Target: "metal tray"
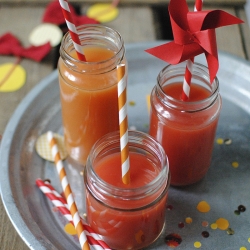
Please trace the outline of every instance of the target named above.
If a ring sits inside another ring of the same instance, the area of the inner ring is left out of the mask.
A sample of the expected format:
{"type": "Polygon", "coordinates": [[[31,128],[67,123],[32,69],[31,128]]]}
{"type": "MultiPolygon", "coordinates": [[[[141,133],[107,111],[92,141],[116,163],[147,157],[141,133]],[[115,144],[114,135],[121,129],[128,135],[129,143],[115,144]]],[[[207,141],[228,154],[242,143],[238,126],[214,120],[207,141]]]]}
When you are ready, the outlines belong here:
{"type": "MultiPolygon", "coordinates": [[[[161,236],[154,244],[146,249],[168,249],[164,240],[165,236],[171,233],[178,233],[182,239],[179,249],[194,249],[194,242],[199,241],[202,245],[202,249],[238,249],[242,246],[248,245],[250,218],[250,99],[250,66],[248,62],[224,53],[219,52],[220,68],[218,75],[223,102],[223,107],[216,137],[233,140],[230,145],[215,143],[212,165],[206,177],[198,183],[184,188],[170,188],[168,204],[172,206],[171,210],[167,209],[166,227],[161,236]],[[229,236],[226,231],[202,226],[202,222],[214,223],[220,217],[226,218],[235,234],[229,236]],[[207,213],[201,213],[195,208],[201,200],[207,201],[212,209],[207,213]],[[237,216],[234,212],[240,204],[246,206],[246,211],[237,216]],[[193,221],[191,225],[184,222],[186,217],[191,217],[193,221]],[[236,160],[239,164],[239,168],[232,168],[231,163],[236,160]],[[202,231],[206,231],[211,235],[207,238],[202,237],[202,231]],[[183,222],[182,227],[178,226],[179,222],[183,222]]],[[[35,150],[35,144],[38,137],[49,130],[62,134],[62,129],[57,72],[55,71],[43,80],[23,99],[10,120],[3,136],[1,148],[0,176],[2,200],[11,221],[22,238],[30,248],[35,250],[46,249],[79,249],[78,238],[66,234],[63,228],[66,222],[62,216],[52,210],[52,206],[35,185],[36,178],[50,178],[54,186],[60,191],[60,184],[53,164],[40,158],[35,150]]],[[[158,45],[164,42],[154,42],[139,44],[130,44],[125,47],[129,66],[128,93],[128,101],[131,102],[128,108],[129,125],[147,133],[149,119],[146,100],[146,95],[150,94],[152,88],[156,82],[157,73],[167,64],[143,52],[146,49],[158,45]]],[[[82,201],[83,191],[82,179],[79,174],[80,168],[67,160],[65,164],[80,212],[84,212],[84,205],[82,201]]],[[[206,63],[202,55],[195,59],[202,63],[206,63]]]]}

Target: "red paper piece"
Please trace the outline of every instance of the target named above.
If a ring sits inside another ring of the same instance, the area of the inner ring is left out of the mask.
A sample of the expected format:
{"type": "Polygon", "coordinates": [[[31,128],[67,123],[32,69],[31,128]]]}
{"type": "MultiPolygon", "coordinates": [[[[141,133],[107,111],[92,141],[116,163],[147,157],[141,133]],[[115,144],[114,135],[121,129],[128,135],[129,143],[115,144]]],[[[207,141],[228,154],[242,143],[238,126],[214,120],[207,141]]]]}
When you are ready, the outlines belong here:
{"type": "MultiPolygon", "coordinates": [[[[54,1],[51,2],[51,3],[47,5],[42,21],[45,22],[52,23],[57,25],[64,24],[65,22],[65,18],[64,18],[60,4],[58,0],[54,1]]],[[[77,15],[77,14],[74,8],[68,3],[75,26],[78,26],[84,24],[95,24],[99,23],[98,21],[92,18],[86,17],[88,16],[83,16],[77,15]]]]}
{"type": "Polygon", "coordinates": [[[39,46],[31,46],[28,48],[24,48],[21,44],[17,38],[10,33],[7,33],[0,37],[0,54],[5,55],[13,55],[15,56],[28,58],[39,62],[40,61],[50,52],[51,46],[49,42],[43,45],[39,46]]]}
{"type": "Polygon", "coordinates": [[[243,23],[244,22],[240,19],[220,10],[189,12],[187,4],[185,0],[171,0],[169,6],[169,11],[172,28],[174,39],[174,41],[152,48],[145,50],[149,53],[171,64],[177,64],[200,54],[205,53],[210,75],[210,81],[212,83],[217,73],[219,66],[217,49],[215,28],[235,24],[243,23]]]}

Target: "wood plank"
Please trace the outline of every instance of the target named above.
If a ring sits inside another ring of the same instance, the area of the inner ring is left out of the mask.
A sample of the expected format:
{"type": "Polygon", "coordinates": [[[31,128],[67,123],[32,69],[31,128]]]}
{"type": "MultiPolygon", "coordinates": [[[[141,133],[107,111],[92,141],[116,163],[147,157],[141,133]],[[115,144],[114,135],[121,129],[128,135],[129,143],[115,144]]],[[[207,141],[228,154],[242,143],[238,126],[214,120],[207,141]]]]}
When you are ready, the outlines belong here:
{"type": "Polygon", "coordinates": [[[242,37],[244,42],[244,46],[246,55],[246,59],[250,60],[250,26],[249,28],[247,17],[245,12],[244,9],[240,9],[239,12],[239,16],[245,23],[242,25],[241,26],[242,37]]]}
{"type": "MultiPolygon", "coordinates": [[[[26,82],[23,87],[19,90],[14,92],[7,92],[9,93],[0,92],[0,112],[1,116],[0,123],[0,135],[2,134],[7,123],[9,119],[19,103],[23,98],[30,90],[34,86],[41,80],[50,73],[53,69],[53,64],[51,63],[53,55],[53,51],[40,63],[27,59],[22,59],[20,64],[26,71],[27,75],[26,82]]],[[[32,29],[41,23],[41,18],[44,11],[44,7],[38,7],[34,8],[26,7],[17,7],[13,8],[10,6],[2,6],[0,9],[0,23],[6,25],[0,25],[0,34],[3,34],[7,32],[10,32],[18,38],[23,46],[27,47],[30,45],[28,37],[32,29]],[[17,17],[12,21],[10,21],[10,17],[17,17]]],[[[0,64],[8,63],[12,63],[16,60],[14,56],[0,56],[0,64]]]]}
{"type": "Polygon", "coordinates": [[[139,6],[131,7],[125,7],[125,6],[120,8],[120,11],[118,16],[114,21],[107,23],[108,26],[117,30],[121,34],[123,38],[125,43],[141,42],[150,41],[156,40],[152,11],[150,7],[137,7],[139,6]]]}
{"type": "MultiPolygon", "coordinates": [[[[240,57],[246,59],[246,57],[243,46],[241,36],[240,25],[229,25],[231,26],[227,26],[216,29],[216,36],[217,40],[218,50],[224,51],[240,57]]],[[[237,16],[237,14],[234,9],[230,8],[224,8],[223,10],[235,16],[237,16]]],[[[241,24],[241,26],[243,25],[245,24],[241,24]]]]}
{"type": "MultiPolygon", "coordinates": [[[[246,2],[246,0],[207,0],[203,2],[206,5],[212,5],[217,6],[215,5],[234,6],[243,6],[246,2]]],[[[148,4],[165,4],[169,2],[169,0],[124,0],[120,0],[120,4],[137,4],[141,5],[148,4]]],[[[46,4],[50,2],[52,0],[0,0],[0,3],[5,3],[9,4],[13,3],[22,4],[26,3],[35,4],[46,4]]],[[[93,4],[93,2],[104,3],[110,3],[113,1],[111,0],[100,0],[96,1],[90,0],[69,0],[71,4],[72,3],[81,3],[81,4],[85,3],[89,3],[93,4]]],[[[188,4],[193,4],[195,0],[187,0],[188,4]]]]}

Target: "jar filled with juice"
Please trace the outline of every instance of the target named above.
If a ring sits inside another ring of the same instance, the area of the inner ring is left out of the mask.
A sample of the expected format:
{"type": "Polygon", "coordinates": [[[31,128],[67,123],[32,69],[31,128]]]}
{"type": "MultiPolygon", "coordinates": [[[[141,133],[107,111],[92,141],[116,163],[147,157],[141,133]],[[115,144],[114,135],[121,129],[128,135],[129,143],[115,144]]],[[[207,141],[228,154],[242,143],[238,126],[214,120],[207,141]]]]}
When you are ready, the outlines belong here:
{"type": "Polygon", "coordinates": [[[182,89],[186,63],[175,65],[170,65],[166,67],[159,73],[156,85],[152,91],[151,96],[151,102],[150,125],[149,134],[155,138],[163,147],[168,156],[171,175],[171,185],[175,185],[179,186],[192,184],[202,179],[206,174],[209,168],[211,161],[214,142],[221,106],[221,98],[219,92],[219,83],[216,77],[211,84],[207,67],[196,63],[193,66],[192,80],[190,89],[190,93],[188,101],[181,101],[182,89]]]}
{"type": "Polygon", "coordinates": [[[129,131],[129,150],[130,172],[130,183],[125,185],[122,181],[120,146],[120,137],[119,132],[110,133],[99,140],[93,147],[88,158],[84,174],[84,179],[86,190],[86,202],[87,220],[89,224],[95,232],[103,236],[103,240],[108,244],[111,249],[121,250],[130,249],[141,249],[153,243],[160,235],[164,227],[167,196],[170,180],[168,166],[168,161],[162,146],[147,134],[141,132],[129,131]]]}
{"type": "Polygon", "coordinates": [[[58,64],[60,92],[63,125],[66,148],[70,156],[77,161],[84,165],[91,148],[99,138],[108,133],[119,129],[117,82],[117,71],[116,67],[121,63],[126,63],[124,43],[122,38],[118,32],[102,25],[82,25],[77,28],[78,34],[86,61],[80,61],[77,56],[72,39],[69,33],[65,35],[62,41],[60,49],[60,56],[58,64]]]}

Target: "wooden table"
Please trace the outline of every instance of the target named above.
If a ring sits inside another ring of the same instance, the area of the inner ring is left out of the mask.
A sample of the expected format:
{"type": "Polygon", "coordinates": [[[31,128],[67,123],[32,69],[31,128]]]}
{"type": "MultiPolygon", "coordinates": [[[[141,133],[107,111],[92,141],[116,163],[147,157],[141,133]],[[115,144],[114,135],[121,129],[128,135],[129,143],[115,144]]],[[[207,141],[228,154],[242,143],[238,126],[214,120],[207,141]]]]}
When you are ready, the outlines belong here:
{"type": "MultiPolygon", "coordinates": [[[[112,22],[105,24],[118,30],[122,35],[126,43],[145,42],[168,38],[171,35],[166,23],[161,23],[167,11],[166,1],[151,1],[153,0],[141,1],[124,0],[119,4],[120,12],[118,18],[112,22]]],[[[50,1],[42,0],[38,1],[34,0],[27,1],[13,0],[4,1],[0,0],[0,36],[7,32],[11,32],[20,39],[23,45],[29,46],[28,38],[31,30],[41,23],[46,4],[50,1]]],[[[54,70],[55,60],[55,54],[53,50],[41,63],[39,63],[26,59],[21,60],[21,65],[27,70],[27,77],[25,85],[19,91],[4,93],[0,91],[0,136],[4,133],[4,129],[17,106],[24,97],[37,83],[54,70]]],[[[250,57],[250,48],[249,44],[250,38],[250,31],[247,24],[235,25],[217,29],[217,40],[219,49],[248,60],[250,57]]],[[[11,223],[4,209],[2,202],[0,200],[0,249],[13,250],[25,250],[29,249],[18,235],[11,223]]],[[[205,7],[212,9],[220,8],[241,18],[246,22],[246,17],[243,6],[246,1],[233,0],[217,1],[207,0],[205,7]],[[219,7],[214,5],[219,3],[219,7]]],[[[84,4],[80,1],[72,1],[78,4],[83,14],[91,2],[86,0],[84,4]]],[[[0,56],[0,64],[11,62],[17,60],[11,56],[0,56]]]]}

